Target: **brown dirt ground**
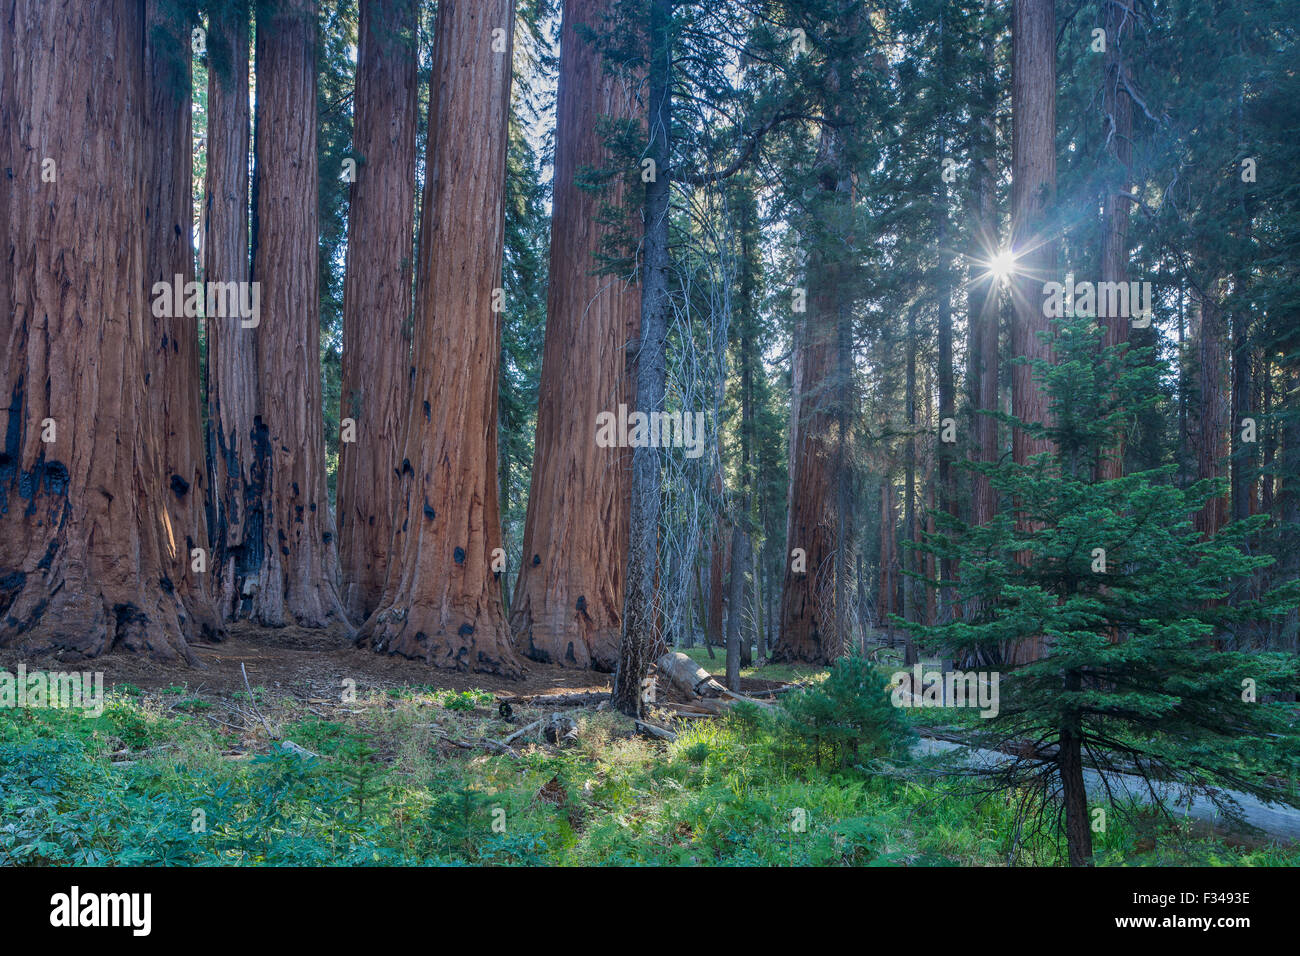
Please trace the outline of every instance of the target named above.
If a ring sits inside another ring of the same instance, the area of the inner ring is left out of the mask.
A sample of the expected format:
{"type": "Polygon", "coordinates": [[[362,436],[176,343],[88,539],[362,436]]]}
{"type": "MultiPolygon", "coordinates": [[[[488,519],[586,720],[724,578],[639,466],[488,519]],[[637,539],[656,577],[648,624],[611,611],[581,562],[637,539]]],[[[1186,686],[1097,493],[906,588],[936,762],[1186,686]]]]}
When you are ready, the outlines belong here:
{"type": "MultiPolygon", "coordinates": [[[[345,679],[355,680],[357,693],[415,686],[461,691],[481,688],[503,698],[526,695],[610,690],[612,675],[525,661],[526,675],[517,681],[495,675],[433,668],[419,661],[356,649],[345,636],[332,631],[294,627],[264,628],[243,621],[228,625],[228,638],[218,643],[192,643],[199,666],[159,662],[131,653],[112,653],[90,661],[62,661],[48,656],[36,657],[12,650],[0,650],[0,668],[12,670],[22,661],[30,668],[102,671],[106,688],[127,683],[151,692],[184,684],[195,696],[226,697],[245,688],[240,664],[246,668],[249,684],[274,696],[338,697],[345,679]]],[[[742,690],[751,692],[780,686],[780,682],[743,678],[742,690]]]]}

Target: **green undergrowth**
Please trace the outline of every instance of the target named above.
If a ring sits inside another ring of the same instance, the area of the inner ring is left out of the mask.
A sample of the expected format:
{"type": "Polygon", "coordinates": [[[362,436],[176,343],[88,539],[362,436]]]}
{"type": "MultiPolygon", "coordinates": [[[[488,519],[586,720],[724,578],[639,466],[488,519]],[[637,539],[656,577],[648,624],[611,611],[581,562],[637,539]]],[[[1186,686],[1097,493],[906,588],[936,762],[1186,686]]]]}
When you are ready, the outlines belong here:
{"type": "MultiPolygon", "coordinates": [[[[866,666],[825,677],[817,691],[795,695],[779,710],[742,705],[726,719],[693,721],[668,745],[634,736],[626,719],[608,712],[576,711],[577,741],[560,750],[533,734],[514,743],[518,755],[491,753],[473,742],[499,739],[543,714],[519,707],[514,725],[501,721],[487,692],[454,694],[428,687],[365,695],[325,712],[289,698],[256,701],[275,737],[238,702],[203,699],[191,692],[148,694],[127,686],[110,695],[99,719],[61,710],[0,710],[0,865],[374,865],[378,864],[727,865],[1060,865],[1063,851],[1057,839],[1017,820],[1022,794],[977,794],[970,783],[939,768],[908,761],[908,719],[881,702],[884,676],[866,666]],[[283,750],[286,739],[314,756],[283,750]]],[[[1290,848],[1233,843],[1140,812],[1110,814],[1107,832],[1095,835],[1100,864],[1297,865],[1300,853],[1290,848]]]]}

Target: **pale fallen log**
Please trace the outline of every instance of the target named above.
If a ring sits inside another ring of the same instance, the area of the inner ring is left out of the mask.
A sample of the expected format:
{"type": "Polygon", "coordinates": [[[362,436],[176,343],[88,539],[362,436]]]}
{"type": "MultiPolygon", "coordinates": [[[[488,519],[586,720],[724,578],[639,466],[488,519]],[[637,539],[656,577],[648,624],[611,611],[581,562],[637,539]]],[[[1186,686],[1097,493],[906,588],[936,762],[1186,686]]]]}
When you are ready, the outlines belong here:
{"type": "Polygon", "coordinates": [[[546,717],[535,721],[513,732],[500,742],[504,745],[508,745],[531,731],[541,727],[546,721],[546,717]]]}
{"type": "Polygon", "coordinates": [[[665,677],[670,684],[688,697],[705,698],[717,698],[726,693],[726,689],[705,670],[681,652],[668,651],[656,661],[656,667],[659,673],[665,677]]]}
{"type": "Polygon", "coordinates": [[[515,705],[548,706],[583,706],[609,700],[610,692],[587,691],[583,692],[513,696],[501,698],[515,705]]]}
{"type": "Polygon", "coordinates": [[[659,739],[671,742],[677,740],[677,735],[673,732],[661,727],[638,720],[634,721],[637,730],[659,739]]]}

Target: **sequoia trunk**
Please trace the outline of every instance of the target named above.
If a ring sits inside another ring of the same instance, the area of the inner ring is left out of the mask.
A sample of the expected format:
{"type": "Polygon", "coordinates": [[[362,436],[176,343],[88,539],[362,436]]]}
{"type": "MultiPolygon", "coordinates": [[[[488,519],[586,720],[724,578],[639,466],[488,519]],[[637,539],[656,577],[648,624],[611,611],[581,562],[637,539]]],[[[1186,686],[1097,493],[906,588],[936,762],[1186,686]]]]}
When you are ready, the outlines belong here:
{"type": "Polygon", "coordinates": [[[351,194],[343,307],[344,317],[340,421],[343,425],[337,488],[340,559],[345,607],[354,620],[362,621],[377,608],[383,596],[393,532],[393,503],[397,501],[402,432],[409,396],[412,238],[414,229],[417,97],[416,0],[378,0],[361,4],[360,13],[353,149],[357,166],[351,194]]]}

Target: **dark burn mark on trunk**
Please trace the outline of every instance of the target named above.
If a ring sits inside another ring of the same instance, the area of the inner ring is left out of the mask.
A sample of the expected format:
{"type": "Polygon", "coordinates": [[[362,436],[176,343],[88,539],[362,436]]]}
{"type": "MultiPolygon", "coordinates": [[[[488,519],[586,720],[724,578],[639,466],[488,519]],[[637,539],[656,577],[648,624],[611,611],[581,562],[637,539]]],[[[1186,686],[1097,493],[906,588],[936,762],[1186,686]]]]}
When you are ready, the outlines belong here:
{"type": "Polygon", "coordinates": [[[172,474],[170,482],[170,486],[172,491],[178,500],[182,500],[190,487],[190,483],[188,482],[178,474],[172,474]]]}

